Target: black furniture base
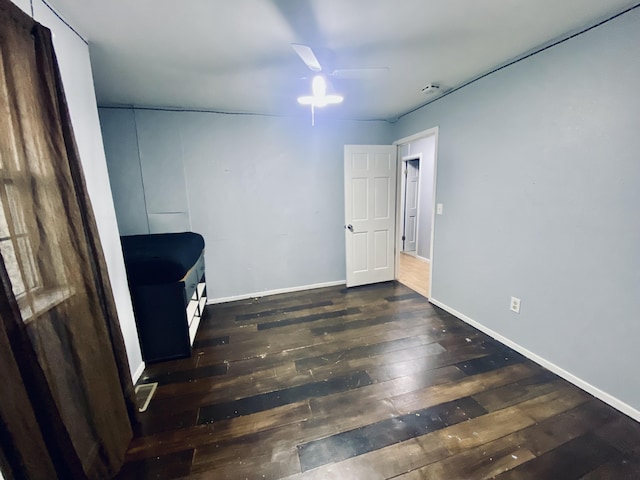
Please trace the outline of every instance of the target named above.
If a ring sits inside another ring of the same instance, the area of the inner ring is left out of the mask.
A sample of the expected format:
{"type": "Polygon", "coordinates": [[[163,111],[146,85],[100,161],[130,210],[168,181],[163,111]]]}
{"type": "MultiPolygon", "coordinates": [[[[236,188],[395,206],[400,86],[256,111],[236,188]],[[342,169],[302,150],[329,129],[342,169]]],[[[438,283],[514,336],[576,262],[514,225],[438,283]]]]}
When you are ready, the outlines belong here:
{"type": "Polygon", "coordinates": [[[156,234],[121,237],[133,307],[143,358],[148,363],[191,356],[191,347],[206,304],[206,291],[204,257],[204,242],[201,235],[189,232],[174,234],[156,234]]]}

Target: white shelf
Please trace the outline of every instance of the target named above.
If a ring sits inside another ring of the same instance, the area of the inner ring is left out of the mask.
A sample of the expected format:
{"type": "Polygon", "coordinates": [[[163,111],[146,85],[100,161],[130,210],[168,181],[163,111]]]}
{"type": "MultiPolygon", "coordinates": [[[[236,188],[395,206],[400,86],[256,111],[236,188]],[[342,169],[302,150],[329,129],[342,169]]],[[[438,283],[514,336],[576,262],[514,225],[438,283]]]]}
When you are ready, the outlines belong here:
{"type": "Polygon", "coordinates": [[[191,346],[193,344],[206,303],[206,297],[204,296],[206,287],[206,282],[199,282],[192,297],[187,306],[186,312],[189,325],[189,335],[191,346]]]}
{"type": "Polygon", "coordinates": [[[191,326],[193,318],[197,314],[198,310],[199,302],[195,300],[190,300],[186,308],[187,321],[191,326]]]}
{"type": "Polygon", "coordinates": [[[201,317],[196,315],[197,316],[194,316],[190,326],[189,329],[190,344],[193,345],[194,340],[197,332],[201,317]]]}

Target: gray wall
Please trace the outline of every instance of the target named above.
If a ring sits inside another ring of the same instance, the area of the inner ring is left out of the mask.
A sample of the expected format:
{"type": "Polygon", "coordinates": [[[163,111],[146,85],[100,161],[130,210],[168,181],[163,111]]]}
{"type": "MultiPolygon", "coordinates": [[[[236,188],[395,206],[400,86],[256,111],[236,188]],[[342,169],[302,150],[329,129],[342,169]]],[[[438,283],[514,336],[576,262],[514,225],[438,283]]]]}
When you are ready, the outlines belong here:
{"type": "MultiPolygon", "coordinates": [[[[345,144],[389,144],[392,140],[389,124],[382,122],[328,122],[319,117],[315,127],[311,127],[309,119],[188,112],[124,110],[104,108],[101,113],[107,158],[115,195],[129,195],[130,186],[117,187],[116,179],[127,177],[129,170],[134,177],[141,167],[133,160],[140,152],[143,174],[137,184],[146,191],[146,210],[152,212],[149,188],[156,188],[158,202],[163,198],[171,200],[165,210],[184,208],[186,201],[191,229],[205,237],[208,296],[213,299],[224,299],[304,286],[345,281],[343,165],[343,148],[345,144]],[[138,153],[133,142],[127,140],[124,152],[122,139],[138,137],[140,148],[138,153]],[[112,157],[115,151],[132,161],[112,157]],[[120,121],[134,116],[135,122],[120,121]],[[125,129],[136,129],[137,135],[125,129]]],[[[144,233],[147,226],[138,206],[135,220],[128,209],[129,199],[119,199],[116,203],[123,233],[144,233]]],[[[133,204],[139,203],[139,192],[133,192],[133,204]]]]}
{"type": "Polygon", "coordinates": [[[437,201],[444,203],[444,215],[436,217],[432,293],[433,298],[639,410],[640,390],[637,383],[638,341],[640,334],[640,134],[640,96],[637,89],[640,82],[640,12],[639,8],[606,24],[491,75],[401,119],[394,130],[397,139],[437,125],[439,129],[438,152],[437,201]],[[508,311],[510,295],[523,299],[520,316],[508,311]]]}
{"type": "Polygon", "coordinates": [[[181,113],[144,110],[109,108],[100,108],[100,118],[105,144],[106,155],[109,160],[109,173],[118,219],[119,228],[122,235],[157,233],[187,231],[191,230],[188,201],[186,189],[184,168],[182,160],[181,113]]]}
{"type": "Polygon", "coordinates": [[[420,220],[419,227],[417,255],[426,259],[430,259],[431,240],[434,179],[435,144],[436,136],[430,136],[415,142],[419,145],[415,148],[422,153],[420,168],[421,183],[420,184],[420,220]]]}
{"type": "Polygon", "coordinates": [[[189,209],[185,180],[185,174],[183,162],[183,144],[181,135],[182,125],[182,117],[180,113],[135,110],[135,121],[138,143],[140,165],[141,167],[149,229],[150,233],[176,232],[190,230],[189,209]]]}
{"type": "Polygon", "coordinates": [[[105,139],[105,151],[109,164],[109,175],[119,230],[121,235],[148,234],[149,230],[142,175],[137,143],[138,143],[134,113],[132,109],[99,109],[102,134],[105,139]]]}

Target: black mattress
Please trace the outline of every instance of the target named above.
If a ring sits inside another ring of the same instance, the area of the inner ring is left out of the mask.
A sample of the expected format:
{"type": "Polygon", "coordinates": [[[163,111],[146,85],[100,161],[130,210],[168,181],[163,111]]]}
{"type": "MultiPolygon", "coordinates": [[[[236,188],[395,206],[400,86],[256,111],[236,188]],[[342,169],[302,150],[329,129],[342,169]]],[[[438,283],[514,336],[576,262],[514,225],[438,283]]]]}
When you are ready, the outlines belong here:
{"type": "Polygon", "coordinates": [[[175,282],[183,278],[189,269],[196,263],[204,248],[204,239],[200,234],[189,232],[176,233],[121,236],[121,240],[129,285],[149,285],[175,282]]]}

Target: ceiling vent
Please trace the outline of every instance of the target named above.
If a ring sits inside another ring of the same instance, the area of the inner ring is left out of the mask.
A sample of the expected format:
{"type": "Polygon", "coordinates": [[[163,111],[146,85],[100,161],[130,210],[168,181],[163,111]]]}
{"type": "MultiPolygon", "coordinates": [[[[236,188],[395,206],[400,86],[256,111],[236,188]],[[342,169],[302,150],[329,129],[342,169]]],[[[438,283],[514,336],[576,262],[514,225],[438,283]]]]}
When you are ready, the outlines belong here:
{"type": "Polygon", "coordinates": [[[422,94],[431,95],[441,92],[441,88],[439,84],[434,83],[430,83],[426,85],[421,89],[422,94]]]}

